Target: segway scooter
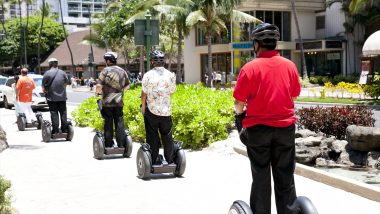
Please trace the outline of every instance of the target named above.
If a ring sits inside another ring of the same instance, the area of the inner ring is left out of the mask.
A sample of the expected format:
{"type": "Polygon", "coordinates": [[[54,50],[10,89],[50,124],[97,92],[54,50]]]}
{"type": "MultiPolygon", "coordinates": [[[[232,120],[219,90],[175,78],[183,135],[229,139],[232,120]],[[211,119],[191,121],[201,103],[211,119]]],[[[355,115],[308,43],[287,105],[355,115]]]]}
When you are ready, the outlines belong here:
{"type": "Polygon", "coordinates": [[[103,132],[97,131],[93,139],[93,150],[95,159],[102,160],[107,155],[122,154],[123,157],[130,157],[132,150],[133,145],[129,130],[127,128],[125,131],[125,138],[124,147],[117,147],[119,146],[113,147],[105,147],[105,140],[103,132]]]}
{"type": "Polygon", "coordinates": [[[183,142],[175,141],[174,146],[174,163],[170,164],[166,162],[161,154],[159,154],[159,160],[160,158],[159,164],[153,164],[151,156],[151,152],[149,144],[143,142],[137,153],[136,164],[137,164],[138,178],[145,179],[149,178],[151,174],[172,173],[176,176],[179,177],[183,175],[185,171],[186,167],[186,160],[185,153],[182,147],[183,142]]]}
{"type": "Polygon", "coordinates": [[[24,113],[18,113],[17,118],[17,123],[18,129],[19,131],[23,131],[27,128],[32,128],[36,127],[37,129],[41,129],[42,123],[43,125],[43,118],[41,113],[39,112],[37,112],[36,115],[37,121],[33,121],[32,123],[27,123],[26,121],[26,117],[24,113]]]}
{"type": "MultiPolygon", "coordinates": [[[[318,214],[317,210],[313,204],[310,199],[304,196],[300,196],[296,198],[296,199],[293,203],[289,208],[290,209],[296,211],[296,213],[301,214],[318,214]]],[[[248,204],[243,201],[239,200],[235,201],[234,201],[230,208],[229,213],[230,214],[254,214],[248,205],[248,204]]]]}
{"type": "Polygon", "coordinates": [[[46,143],[52,140],[58,139],[62,139],[67,141],[71,141],[73,139],[74,133],[74,128],[72,124],[71,119],[68,119],[67,124],[68,131],[69,132],[65,133],[60,132],[52,134],[52,124],[49,122],[51,121],[43,120],[42,127],[42,138],[45,143],[46,143]]]}
{"type": "MultiPolygon", "coordinates": [[[[103,132],[97,131],[93,139],[93,146],[94,158],[100,160],[105,159],[103,158],[107,155],[122,154],[123,157],[130,157],[132,150],[133,144],[129,129],[124,130],[125,134],[125,138],[124,147],[112,146],[114,147],[105,147],[105,140],[103,132]]],[[[101,112],[102,105],[101,107],[101,100],[98,100],[98,108],[101,112]]],[[[102,113],[100,112],[102,116],[103,117],[102,113]]]]}

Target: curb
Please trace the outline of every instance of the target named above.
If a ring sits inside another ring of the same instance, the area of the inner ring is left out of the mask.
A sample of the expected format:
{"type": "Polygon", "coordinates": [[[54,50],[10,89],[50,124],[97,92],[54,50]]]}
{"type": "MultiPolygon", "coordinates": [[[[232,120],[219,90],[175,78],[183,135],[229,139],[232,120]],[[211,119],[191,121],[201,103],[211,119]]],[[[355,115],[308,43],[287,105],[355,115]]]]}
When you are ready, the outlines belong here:
{"type": "Polygon", "coordinates": [[[312,102],[300,102],[296,101],[293,103],[301,105],[313,105],[318,106],[316,105],[325,106],[348,106],[361,105],[365,105],[371,108],[378,109],[380,109],[380,105],[376,105],[362,104],[352,104],[336,103],[328,103],[312,102]]]}
{"type": "MultiPolygon", "coordinates": [[[[346,191],[374,201],[380,202],[380,188],[367,184],[348,178],[333,174],[301,164],[297,163],[296,164],[295,174],[299,175],[312,180],[346,191]]],[[[242,155],[247,156],[247,152],[245,146],[234,146],[233,150],[242,155]]]]}

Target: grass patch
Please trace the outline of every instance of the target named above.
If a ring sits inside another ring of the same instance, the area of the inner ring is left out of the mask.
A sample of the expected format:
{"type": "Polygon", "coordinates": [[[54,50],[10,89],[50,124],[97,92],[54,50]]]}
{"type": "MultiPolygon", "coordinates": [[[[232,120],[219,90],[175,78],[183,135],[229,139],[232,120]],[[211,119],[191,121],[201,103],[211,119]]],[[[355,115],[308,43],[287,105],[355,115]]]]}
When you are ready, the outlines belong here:
{"type": "Polygon", "coordinates": [[[378,105],[380,102],[377,100],[361,100],[357,99],[341,98],[336,98],[328,97],[324,98],[310,97],[298,97],[296,100],[296,102],[313,102],[326,103],[330,103],[349,104],[363,104],[378,105]]]}

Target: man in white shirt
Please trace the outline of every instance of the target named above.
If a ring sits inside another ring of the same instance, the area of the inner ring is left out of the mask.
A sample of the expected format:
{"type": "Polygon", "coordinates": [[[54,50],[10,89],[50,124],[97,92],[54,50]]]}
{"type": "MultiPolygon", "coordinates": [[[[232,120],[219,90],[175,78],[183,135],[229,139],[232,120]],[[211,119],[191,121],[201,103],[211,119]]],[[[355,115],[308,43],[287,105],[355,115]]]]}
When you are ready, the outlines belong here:
{"type": "Polygon", "coordinates": [[[141,96],[142,104],[142,112],[144,116],[146,135],[146,141],[151,147],[153,164],[159,164],[160,160],[157,160],[159,152],[160,136],[164,147],[164,155],[165,159],[169,164],[173,163],[174,147],[172,133],[172,117],[171,119],[172,109],[170,99],[171,94],[175,93],[176,87],[176,75],[163,67],[164,63],[164,53],[158,50],[154,50],[150,54],[152,69],[144,74],[142,81],[142,92],[141,96]]]}

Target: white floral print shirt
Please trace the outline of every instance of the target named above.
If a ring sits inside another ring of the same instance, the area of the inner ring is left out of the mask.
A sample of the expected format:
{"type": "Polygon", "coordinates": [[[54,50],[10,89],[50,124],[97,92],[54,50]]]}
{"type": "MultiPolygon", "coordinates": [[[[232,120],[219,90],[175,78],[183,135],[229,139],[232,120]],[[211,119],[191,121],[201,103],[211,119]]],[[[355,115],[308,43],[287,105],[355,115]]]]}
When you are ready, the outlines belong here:
{"type": "Polygon", "coordinates": [[[156,67],[144,74],[142,81],[142,89],[145,94],[147,94],[147,106],[150,112],[156,115],[161,116],[170,116],[172,113],[172,111],[170,99],[170,95],[175,92],[176,88],[176,78],[175,74],[169,71],[163,67],[156,67]]]}

